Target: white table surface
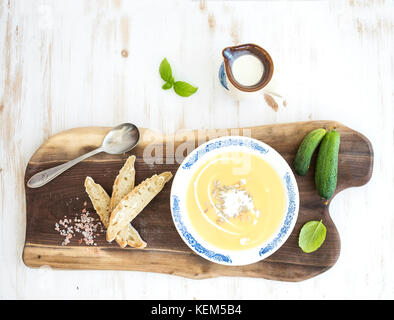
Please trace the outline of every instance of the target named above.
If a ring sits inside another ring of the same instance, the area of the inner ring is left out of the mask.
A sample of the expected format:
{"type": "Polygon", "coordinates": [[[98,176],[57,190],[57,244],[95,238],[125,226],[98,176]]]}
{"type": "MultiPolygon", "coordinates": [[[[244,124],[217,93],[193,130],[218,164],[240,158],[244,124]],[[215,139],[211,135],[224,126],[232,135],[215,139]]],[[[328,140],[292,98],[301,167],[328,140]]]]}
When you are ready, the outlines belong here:
{"type": "Polygon", "coordinates": [[[0,6],[0,298],[135,299],[305,299],[394,298],[394,211],[391,202],[394,195],[394,2],[390,1],[146,1],[82,1],[2,0],[0,6]],[[195,280],[174,276],[142,272],[53,270],[48,268],[31,269],[25,266],[21,258],[25,235],[25,201],[23,177],[27,162],[37,148],[50,136],[66,129],[81,126],[112,126],[126,121],[166,133],[184,129],[237,127],[309,120],[329,119],[337,120],[367,136],[372,142],[375,153],[374,176],[366,186],[348,189],[336,196],[331,205],[330,212],[341,236],[341,254],[336,264],[327,272],[306,281],[294,283],[235,277],[195,280]],[[262,95],[244,100],[235,99],[223,90],[216,77],[221,60],[221,49],[227,46],[249,42],[260,44],[270,52],[275,64],[275,89],[286,97],[287,107],[280,106],[276,113],[265,103],[262,95]],[[158,66],[163,57],[168,57],[177,79],[189,81],[200,88],[191,98],[180,98],[170,91],[161,90],[162,81],[158,74],[158,66]],[[128,58],[121,56],[122,50],[128,50],[128,58]]]}

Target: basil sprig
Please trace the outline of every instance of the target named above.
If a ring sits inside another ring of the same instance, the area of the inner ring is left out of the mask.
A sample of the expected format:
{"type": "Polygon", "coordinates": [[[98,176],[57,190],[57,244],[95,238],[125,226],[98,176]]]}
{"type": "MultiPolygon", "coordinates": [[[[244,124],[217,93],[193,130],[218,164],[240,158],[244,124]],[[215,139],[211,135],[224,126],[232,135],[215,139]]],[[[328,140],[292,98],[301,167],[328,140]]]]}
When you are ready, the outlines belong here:
{"type": "Polygon", "coordinates": [[[175,80],[172,74],[172,70],[170,65],[166,58],[164,58],[160,65],[159,70],[160,75],[161,77],[165,82],[163,86],[162,87],[163,90],[167,90],[173,88],[175,92],[179,95],[183,97],[188,97],[195,93],[198,89],[198,87],[195,87],[186,82],[182,81],[175,81],[175,80]]]}

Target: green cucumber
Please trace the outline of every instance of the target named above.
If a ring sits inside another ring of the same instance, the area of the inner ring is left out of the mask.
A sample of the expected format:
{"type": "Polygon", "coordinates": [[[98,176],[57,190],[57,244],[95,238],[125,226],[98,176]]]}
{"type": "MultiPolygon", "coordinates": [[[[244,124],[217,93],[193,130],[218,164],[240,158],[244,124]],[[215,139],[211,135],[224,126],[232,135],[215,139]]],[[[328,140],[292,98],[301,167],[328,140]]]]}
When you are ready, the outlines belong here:
{"type": "Polygon", "coordinates": [[[339,153],[340,139],[340,135],[335,129],[326,133],[321,143],[318,154],[317,159],[315,174],[315,184],[318,192],[320,196],[326,199],[330,199],[334,193],[337,185],[338,157],[339,153]]]}
{"type": "Polygon", "coordinates": [[[297,152],[294,162],[294,167],[297,174],[302,176],[306,175],[310,166],[311,159],[314,152],[325,135],[327,130],[320,128],[312,131],[307,134],[300,145],[297,152]]]}

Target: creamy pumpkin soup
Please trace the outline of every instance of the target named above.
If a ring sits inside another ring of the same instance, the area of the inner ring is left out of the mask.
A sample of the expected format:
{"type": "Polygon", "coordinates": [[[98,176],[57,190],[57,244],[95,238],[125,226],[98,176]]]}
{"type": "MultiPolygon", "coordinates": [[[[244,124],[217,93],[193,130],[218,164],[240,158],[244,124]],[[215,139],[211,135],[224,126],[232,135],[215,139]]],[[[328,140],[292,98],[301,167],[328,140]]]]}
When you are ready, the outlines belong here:
{"type": "Polygon", "coordinates": [[[257,156],[246,152],[229,152],[214,156],[201,165],[194,174],[187,188],[186,197],[187,212],[192,225],[202,238],[216,247],[231,250],[241,250],[254,247],[269,239],[278,228],[284,216],[286,199],[284,187],[279,176],[269,163],[257,156]]]}

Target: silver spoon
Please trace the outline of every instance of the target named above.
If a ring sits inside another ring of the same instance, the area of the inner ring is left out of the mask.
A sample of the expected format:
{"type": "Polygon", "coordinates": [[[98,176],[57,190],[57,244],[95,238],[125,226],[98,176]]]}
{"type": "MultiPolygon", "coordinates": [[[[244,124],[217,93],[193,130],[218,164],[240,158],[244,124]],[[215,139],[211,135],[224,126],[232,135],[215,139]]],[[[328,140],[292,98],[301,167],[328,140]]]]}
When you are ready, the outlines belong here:
{"type": "Polygon", "coordinates": [[[32,176],[27,183],[27,186],[31,188],[37,188],[42,186],[52,180],[65,171],[81,161],[98,153],[103,152],[111,154],[120,154],[129,151],[137,145],[140,135],[138,128],[133,124],[129,123],[125,123],[113,128],[104,138],[101,146],[98,148],[75,159],[60,165],[40,172],[32,176]]]}

